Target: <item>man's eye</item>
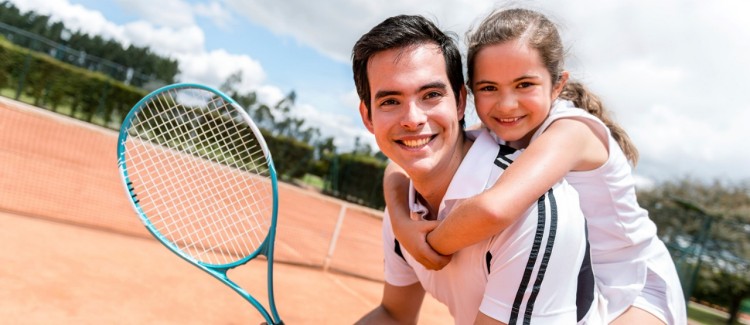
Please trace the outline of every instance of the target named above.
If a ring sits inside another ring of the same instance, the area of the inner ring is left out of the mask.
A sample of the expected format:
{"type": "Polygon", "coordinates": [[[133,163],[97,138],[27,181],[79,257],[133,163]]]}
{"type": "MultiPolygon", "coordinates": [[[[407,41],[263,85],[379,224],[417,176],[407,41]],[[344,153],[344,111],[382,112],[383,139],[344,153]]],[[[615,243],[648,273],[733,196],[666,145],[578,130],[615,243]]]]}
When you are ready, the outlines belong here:
{"type": "Polygon", "coordinates": [[[399,103],[396,100],[392,99],[388,99],[383,101],[380,103],[380,106],[387,106],[392,105],[396,105],[399,103]]]}
{"type": "Polygon", "coordinates": [[[443,96],[442,93],[438,92],[430,92],[425,95],[425,97],[426,99],[442,97],[443,96]]]}

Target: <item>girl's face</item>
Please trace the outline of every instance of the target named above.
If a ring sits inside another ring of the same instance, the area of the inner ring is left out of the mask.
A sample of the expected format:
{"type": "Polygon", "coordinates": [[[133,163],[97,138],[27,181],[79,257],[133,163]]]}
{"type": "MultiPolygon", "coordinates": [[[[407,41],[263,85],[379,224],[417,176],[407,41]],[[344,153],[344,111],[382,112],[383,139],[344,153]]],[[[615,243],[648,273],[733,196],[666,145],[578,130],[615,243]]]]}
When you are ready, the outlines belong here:
{"type": "Polygon", "coordinates": [[[567,72],[563,72],[561,80],[554,85],[550,74],[545,67],[537,50],[531,48],[523,42],[515,40],[508,42],[486,46],[475,55],[474,82],[471,86],[474,95],[477,112],[483,124],[511,146],[517,148],[524,148],[528,146],[531,137],[548,116],[552,103],[560,93],[567,78],[567,72]]]}

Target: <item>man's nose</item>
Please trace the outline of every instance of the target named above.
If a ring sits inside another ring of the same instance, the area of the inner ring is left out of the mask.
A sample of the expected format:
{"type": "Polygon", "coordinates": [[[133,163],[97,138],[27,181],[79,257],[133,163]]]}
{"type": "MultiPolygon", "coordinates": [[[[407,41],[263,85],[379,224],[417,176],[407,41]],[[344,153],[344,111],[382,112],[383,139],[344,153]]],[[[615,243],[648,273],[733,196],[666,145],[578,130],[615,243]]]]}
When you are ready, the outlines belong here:
{"type": "Polygon", "coordinates": [[[412,102],[408,106],[404,115],[402,119],[401,125],[405,128],[410,129],[416,129],[422,127],[427,121],[427,115],[423,108],[416,104],[412,102]]]}

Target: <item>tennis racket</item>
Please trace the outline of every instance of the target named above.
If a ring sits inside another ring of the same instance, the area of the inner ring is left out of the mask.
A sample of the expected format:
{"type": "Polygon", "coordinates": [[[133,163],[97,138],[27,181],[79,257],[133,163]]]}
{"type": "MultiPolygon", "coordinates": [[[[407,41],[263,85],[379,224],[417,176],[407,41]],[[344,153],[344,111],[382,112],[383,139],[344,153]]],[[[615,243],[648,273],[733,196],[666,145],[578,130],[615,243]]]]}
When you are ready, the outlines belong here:
{"type": "Polygon", "coordinates": [[[260,131],[244,110],[230,97],[212,88],[195,84],[174,84],[157,89],[139,101],[125,118],[120,131],[117,150],[120,175],[135,211],[151,234],[175,254],[221,281],[238,293],[258,310],[269,324],[283,324],[275,307],[273,291],[273,255],[278,199],[276,174],[270,153],[260,131]],[[226,272],[263,254],[267,260],[267,283],[270,312],[257,300],[229,278],[226,272]]]}

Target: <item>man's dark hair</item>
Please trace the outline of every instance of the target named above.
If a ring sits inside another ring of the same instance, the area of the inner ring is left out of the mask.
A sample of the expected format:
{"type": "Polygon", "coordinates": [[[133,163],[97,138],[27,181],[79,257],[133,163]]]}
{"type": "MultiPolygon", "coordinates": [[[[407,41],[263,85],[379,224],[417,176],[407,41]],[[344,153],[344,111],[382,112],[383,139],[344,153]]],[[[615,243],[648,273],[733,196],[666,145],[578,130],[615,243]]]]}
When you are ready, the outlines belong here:
{"type": "MultiPolygon", "coordinates": [[[[368,110],[368,115],[371,108],[371,98],[370,87],[367,70],[367,65],[370,58],[377,53],[392,49],[396,49],[425,44],[435,44],[440,48],[444,57],[446,66],[446,72],[457,103],[459,103],[461,88],[464,84],[461,57],[454,38],[454,34],[441,31],[437,26],[427,19],[421,16],[407,15],[398,15],[386,19],[361,37],[355,44],[352,53],[352,61],[354,80],[359,98],[363,100],[368,110]]],[[[459,124],[464,125],[463,118],[459,124]]]]}

